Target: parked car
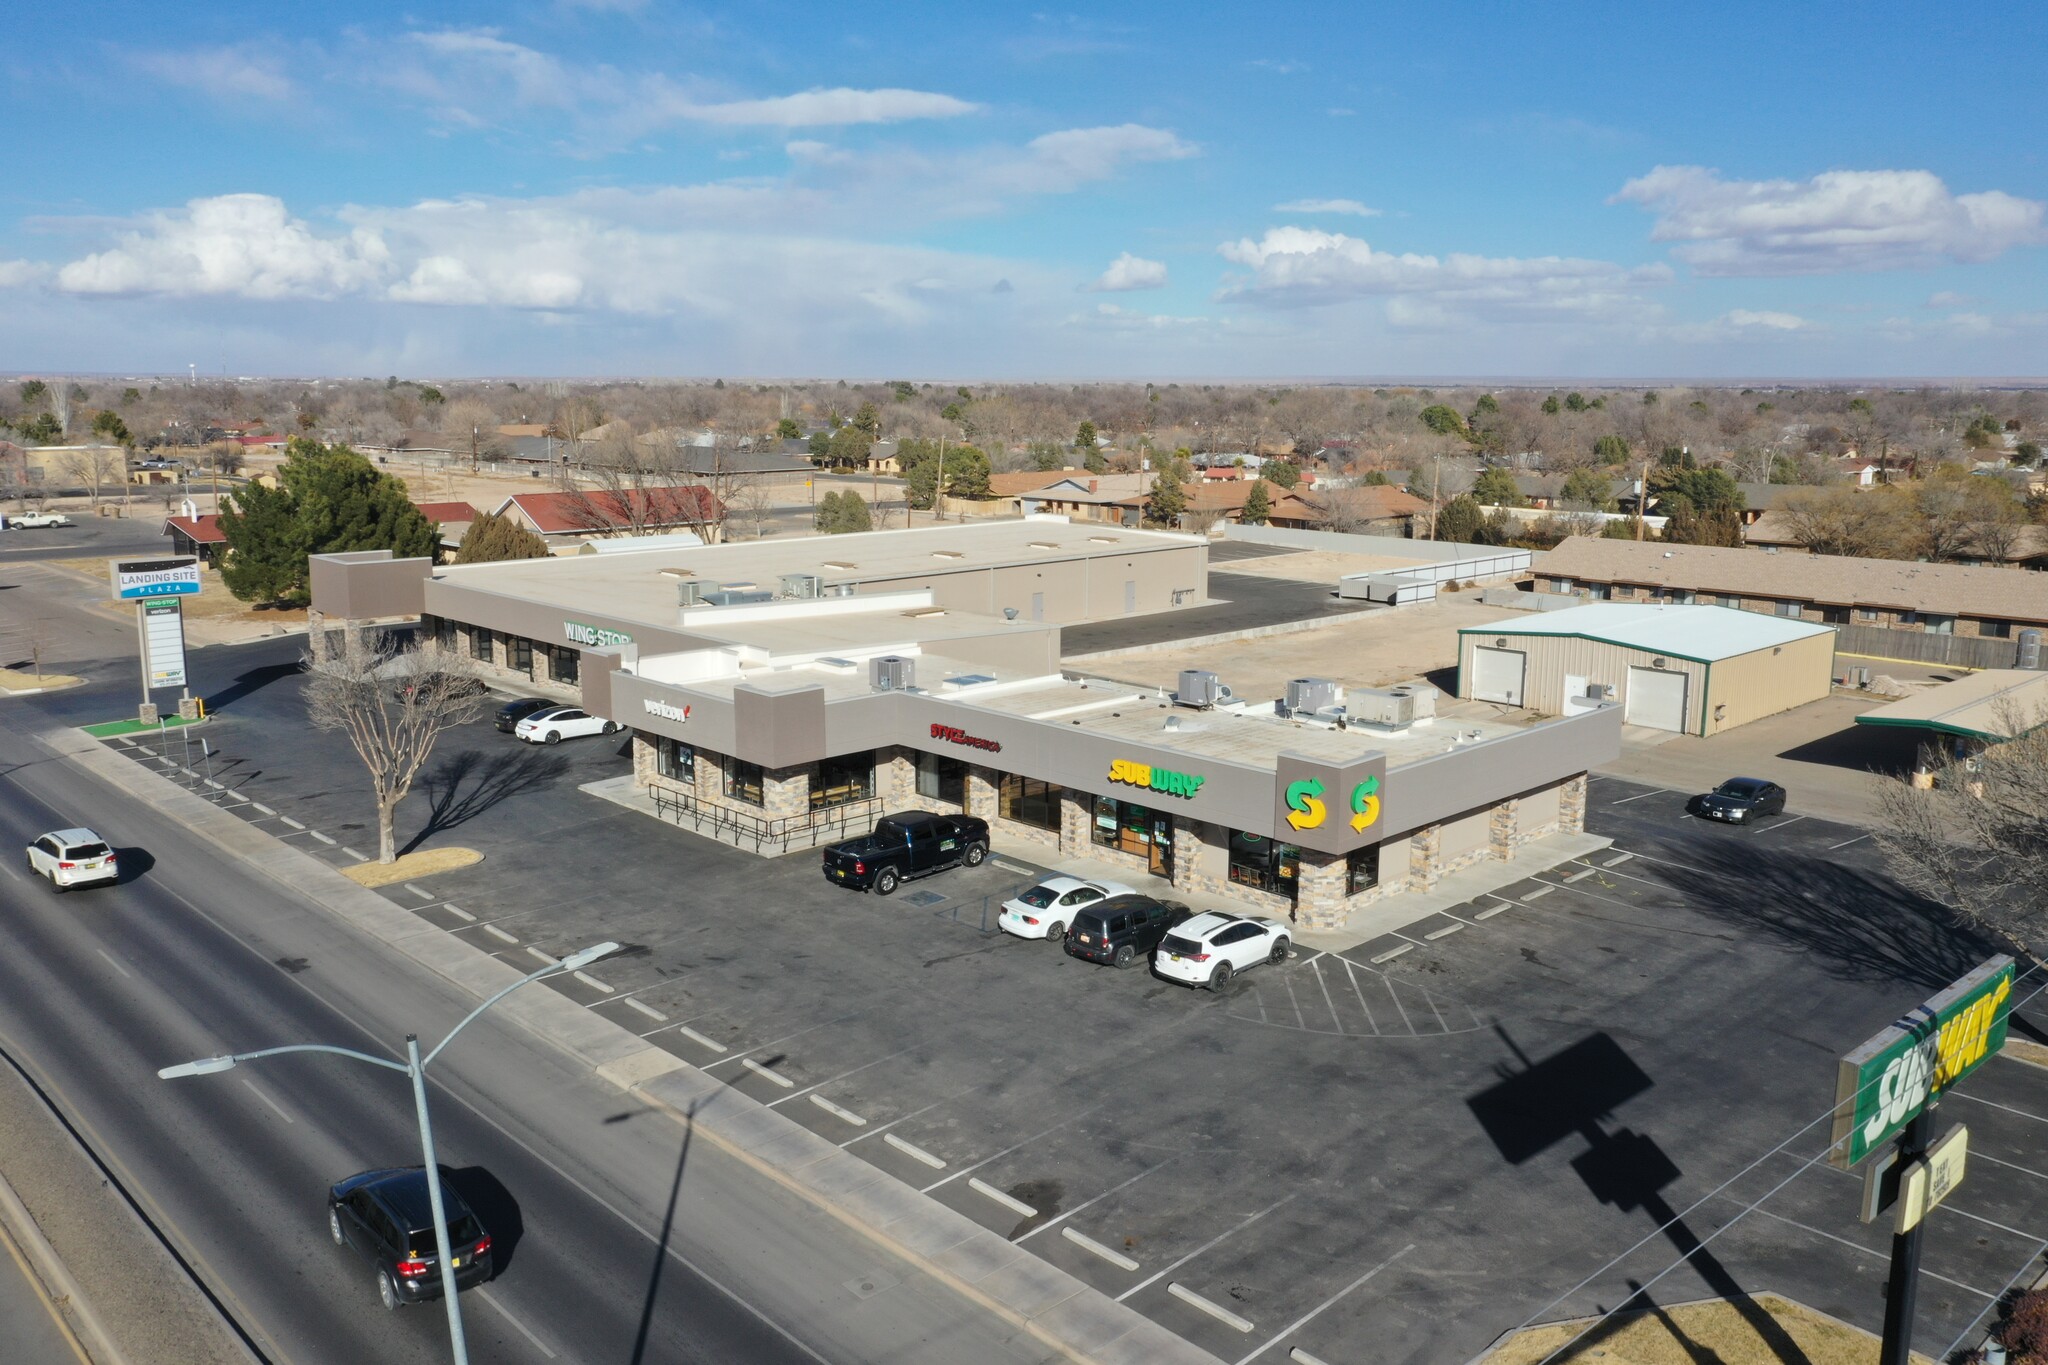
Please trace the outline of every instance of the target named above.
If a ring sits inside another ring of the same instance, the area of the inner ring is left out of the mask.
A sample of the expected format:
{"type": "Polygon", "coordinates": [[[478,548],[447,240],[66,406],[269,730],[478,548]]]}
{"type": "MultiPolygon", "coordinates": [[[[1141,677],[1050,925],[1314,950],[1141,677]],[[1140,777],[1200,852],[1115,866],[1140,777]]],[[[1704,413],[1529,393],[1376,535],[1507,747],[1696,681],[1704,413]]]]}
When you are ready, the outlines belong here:
{"type": "Polygon", "coordinates": [[[1769,814],[1784,814],[1787,794],[1781,786],[1763,779],[1738,777],[1723,782],[1711,792],[1696,798],[1693,804],[1694,812],[1702,818],[1746,824],[1769,814]]]}
{"type": "Polygon", "coordinates": [[[821,852],[824,877],[836,884],[887,896],[904,880],[924,876],[959,865],[977,867],[985,860],[990,846],[987,822],[978,818],[911,811],[882,817],[869,835],[825,847],[821,852]]]}
{"type": "Polygon", "coordinates": [[[48,833],[37,838],[27,849],[27,867],[33,874],[46,877],[56,891],[63,892],[75,886],[118,880],[117,856],[109,844],[89,828],[77,827],[48,833]]]}
{"type": "Polygon", "coordinates": [[[515,737],[531,743],[552,745],[565,738],[612,734],[620,727],[616,723],[591,715],[579,707],[559,705],[538,710],[516,723],[514,730],[515,737]]]}
{"type": "Polygon", "coordinates": [[[1135,893],[1107,898],[1077,913],[1070,925],[1063,943],[1066,954],[1123,969],[1139,958],[1151,955],[1169,931],[1189,918],[1192,910],[1183,903],[1159,900],[1146,895],[1135,893]]]}
{"type": "MultiPolygon", "coordinates": [[[[328,1199],[329,1233],[337,1244],[353,1248],[375,1267],[379,1296],[388,1310],[442,1296],[438,1249],[424,1167],[366,1170],[331,1187],[328,1199]]],[[[492,1276],[492,1237],[444,1177],[440,1182],[451,1260],[458,1291],[483,1283],[492,1276]]]]}
{"type": "Polygon", "coordinates": [[[1278,964],[1286,959],[1291,950],[1291,934],[1280,920],[1221,912],[1205,912],[1186,921],[1164,937],[1154,955],[1154,968],[1162,977],[1218,990],[1237,973],[1264,963],[1278,964]]]}
{"type": "Polygon", "coordinates": [[[1019,937],[1063,942],[1067,926],[1078,912],[1110,896],[1134,894],[1134,888],[1114,881],[1091,882],[1069,876],[1051,876],[1004,903],[997,923],[1003,931],[1019,937]]]}
{"type": "Polygon", "coordinates": [[[505,733],[514,733],[519,722],[539,711],[561,705],[544,699],[527,697],[513,700],[501,706],[495,714],[495,729],[505,733]]]}
{"type": "Polygon", "coordinates": [[[465,674],[430,673],[412,675],[401,679],[394,686],[393,696],[400,701],[409,701],[423,688],[431,688],[438,685],[449,698],[464,698],[483,695],[488,690],[484,681],[465,674]]]}
{"type": "Polygon", "coordinates": [[[5,519],[8,528],[25,529],[68,528],[75,524],[64,514],[39,513],[14,514],[5,519]]]}

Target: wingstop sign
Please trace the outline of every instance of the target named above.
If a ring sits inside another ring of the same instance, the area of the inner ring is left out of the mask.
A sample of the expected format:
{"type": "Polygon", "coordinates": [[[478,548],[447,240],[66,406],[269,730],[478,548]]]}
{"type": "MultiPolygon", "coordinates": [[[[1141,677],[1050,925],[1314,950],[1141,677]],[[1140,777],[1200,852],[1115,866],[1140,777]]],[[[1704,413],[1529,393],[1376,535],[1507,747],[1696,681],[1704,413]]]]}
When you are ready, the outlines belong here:
{"type": "Polygon", "coordinates": [[[2001,955],[1993,958],[1841,1059],[1830,1163],[1847,1170],[1894,1137],[1929,1104],[2001,1050],[2006,1040],[2014,975],[2014,959],[2001,955]]]}

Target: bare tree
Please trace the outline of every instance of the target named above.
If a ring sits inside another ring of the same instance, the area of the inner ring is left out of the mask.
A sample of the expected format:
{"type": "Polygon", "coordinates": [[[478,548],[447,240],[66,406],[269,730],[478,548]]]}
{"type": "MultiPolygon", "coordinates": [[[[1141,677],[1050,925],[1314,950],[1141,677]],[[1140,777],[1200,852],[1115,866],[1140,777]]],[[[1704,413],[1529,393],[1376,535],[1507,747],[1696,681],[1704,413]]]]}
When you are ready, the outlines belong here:
{"type": "Polygon", "coordinates": [[[727,512],[726,503],[691,475],[681,451],[668,441],[636,439],[621,426],[587,451],[583,475],[588,487],[564,474],[565,513],[579,528],[607,536],[637,536],[659,531],[688,530],[712,544],[722,539],[727,512]]]}
{"type": "Polygon", "coordinates": [[[432,645],[413,653],[388,645],[365,646],[351,629],[339,651],[319,646],[301,662],[308,676],[305,695],[310,722],[317,729],[344,733],[369,772],[376,807],[380,864],[395,862],[394,815],[443,732],[478,717],[486,696],[472,660],[432,645]]]}
{"type": "Polygon", "coordinates": [[[95,445],[76,448],[59,457],[59,468],[64,478],[73,484],[87,487],[93,507],[98,506],[106,486],[110,483],[126,484],[126,453],[119,448],[95,445]]]}
{"type": "Polygon", "coordinates": [[[773,490],[760,478],[747,478],[730,487],[722,501],[750,527],[753,538],[758,539],[765,534],[766,526],[774,511],[773,490]]]}
{"type": "Polygon", "coordinates": [[[2022,951],[2032,953],[2042,919],[2048,916],[2048,709],[2027,713],[2010,704],[1999,709],[1994,723],[2006,739],[1959,756],[1952,751],[1925,751],[1921,767],[1933,780],[1930,788],[1886,780],[1879,794],[1881,817],[1874,834],[1895,877],[1911,890],[1947,905],[1971,922],[2006,938],[2022,951]]]}

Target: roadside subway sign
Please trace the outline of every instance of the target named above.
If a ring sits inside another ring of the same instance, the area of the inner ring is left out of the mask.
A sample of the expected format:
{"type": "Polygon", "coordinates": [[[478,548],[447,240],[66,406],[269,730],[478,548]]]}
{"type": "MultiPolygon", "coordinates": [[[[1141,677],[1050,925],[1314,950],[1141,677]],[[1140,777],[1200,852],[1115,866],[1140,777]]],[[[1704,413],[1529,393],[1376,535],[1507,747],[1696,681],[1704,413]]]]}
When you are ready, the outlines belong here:
{"type": "Polygon", "coordinates": [[[1840,1059],[1830,1163],[1842,1169],[1852,1168],[1899,1133],[1906,1123],[2004,1047],[2014,978],[2014,959],[2000,954],[1840,1059]]]}

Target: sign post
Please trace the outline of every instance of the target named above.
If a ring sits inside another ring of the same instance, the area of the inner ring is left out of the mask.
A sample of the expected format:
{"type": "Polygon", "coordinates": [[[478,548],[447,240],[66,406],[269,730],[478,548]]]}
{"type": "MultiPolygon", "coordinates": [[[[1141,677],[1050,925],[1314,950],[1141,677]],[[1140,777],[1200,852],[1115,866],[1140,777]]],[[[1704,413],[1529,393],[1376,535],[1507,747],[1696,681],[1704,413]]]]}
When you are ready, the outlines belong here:
{"type": "Polygon", "coordinates": [[[196,555],[108,561],[114,599],[136,603],[142,687],[141,717],[145,722],[155,719],[152,690],[187,687],[181,598],[200,593],[202,572],[196,555]]]}
{"type": "MultiPolygon", "coordinates": [[[[1929,1147],[1933,1110],[1941,1096],[2001,1050],[2006,1039],[2014,978],[2014,959],[1999,954],[1840,1059],[1830,1162],[1843,1170],[1856,1166],[1895,1140],[1899,1215],[1896,1222],[1879,1365],[1908,1365],[1923,1233],[1926,1213],[1960,1181],[1967,1139],[1960,1130],[1929,1147]]],[[[1872,1194],[1865,1208],[1871,1216],[1882,1212],[1883,1196],[1872,1194]]]]}

